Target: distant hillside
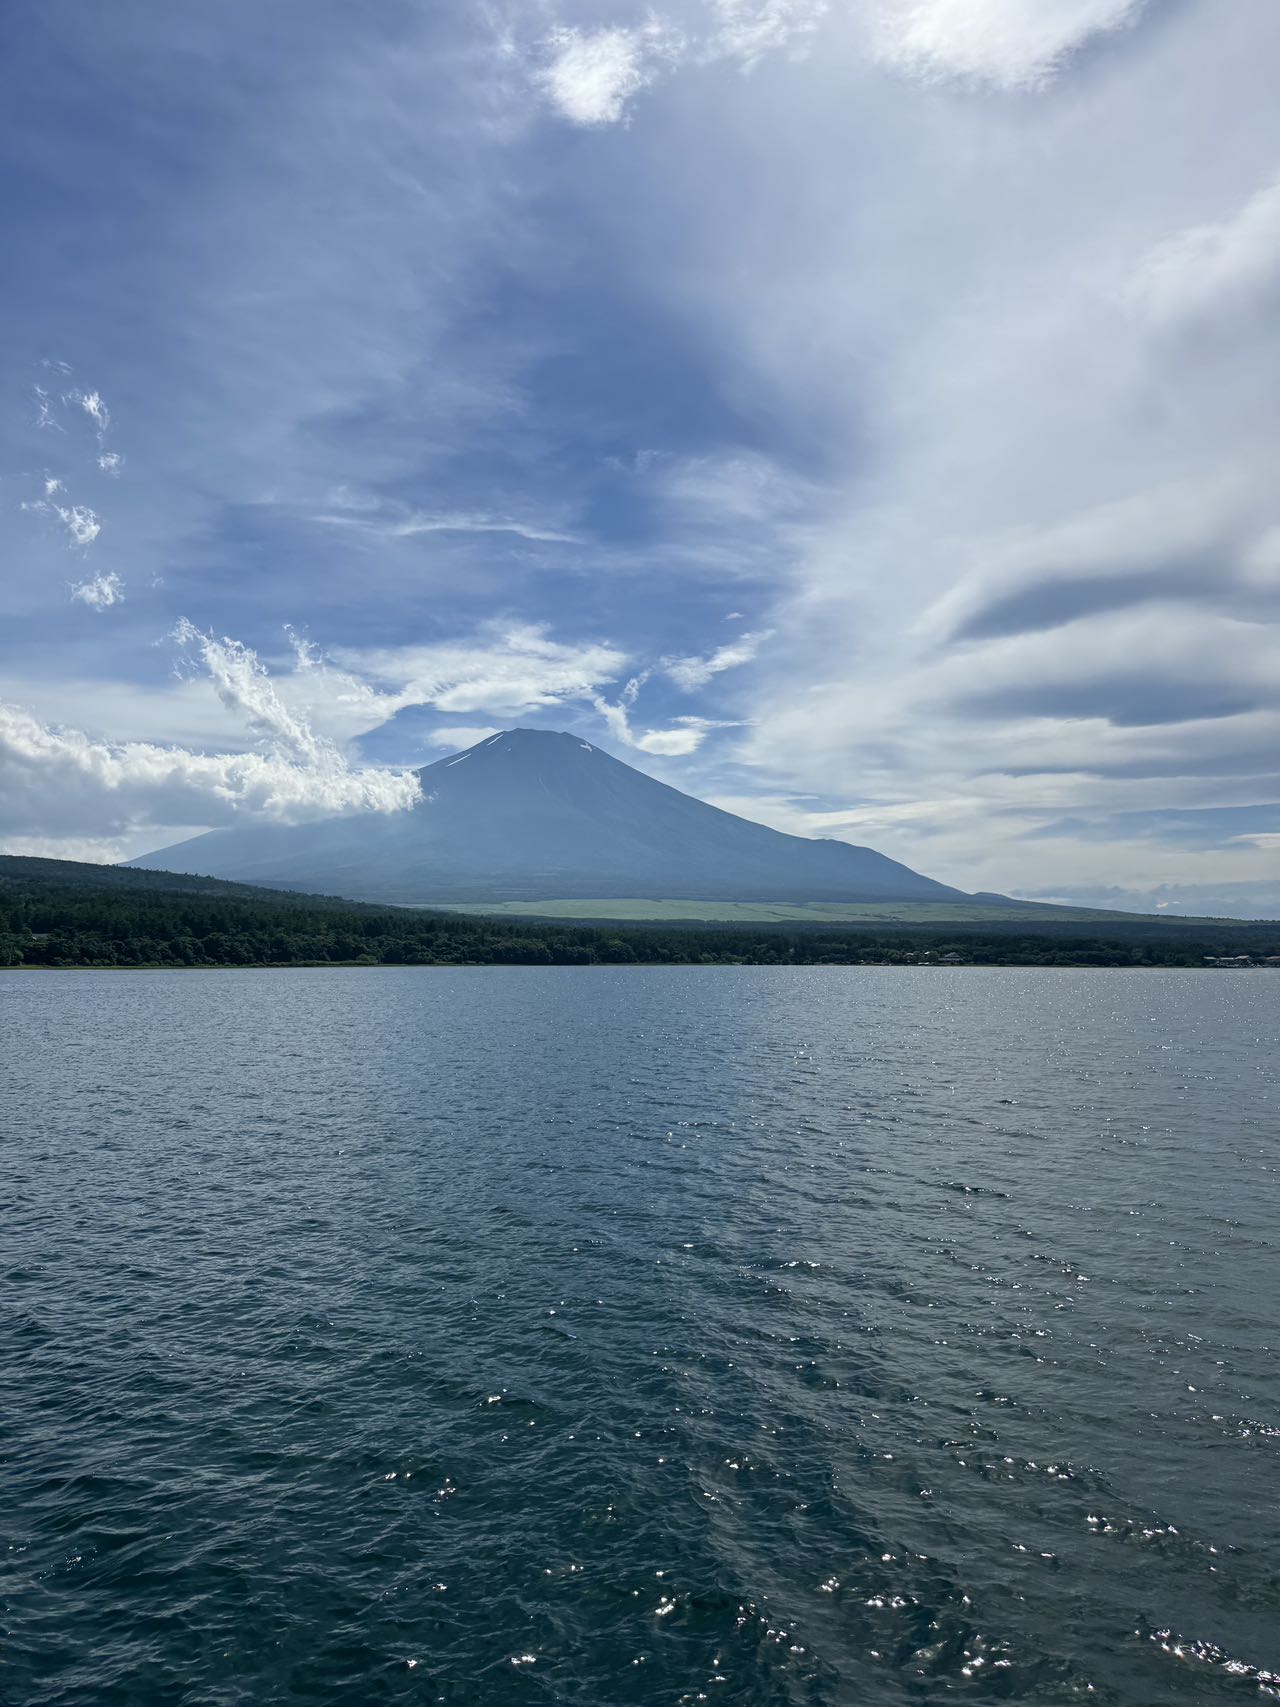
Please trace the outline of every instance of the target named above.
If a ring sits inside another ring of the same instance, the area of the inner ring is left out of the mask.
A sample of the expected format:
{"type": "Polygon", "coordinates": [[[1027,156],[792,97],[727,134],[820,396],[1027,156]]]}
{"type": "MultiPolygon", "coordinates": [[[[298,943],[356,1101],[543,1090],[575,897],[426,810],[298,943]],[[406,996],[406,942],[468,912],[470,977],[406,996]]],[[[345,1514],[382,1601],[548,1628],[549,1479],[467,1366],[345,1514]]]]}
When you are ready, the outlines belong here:
{"type": "Polygon", "coordinates": [[[112,890],[134,897],[182,894],[220,899],[244,899],[307,907],[342,904],[342,899],[301,892],[282,891],[181,872],[0,854],[0,886],[21,887],[34,893],[46,890],[64,890],[70,885],[112,890]]]}
{"type": "Polygon", "coordinates": [[[716,808],[655,780],[570,734],[519,728],[502,733],[420,771],[423,801],[406,812],[339,819],[303,826],[249,825],[212,832],[132,861],[136,867],[185,870],[233,880],[341,894],[360,899],[420,905],[519,902],[616,897],[751,902],[967,901],[968,897],[866,847],[788,835],[716,808]]]}
{"type": "Polygon", "coordinates": [[[1037,922],[992,913],[984,920],[879,922],[845,926],[824,922],[707,925],[695,923],[580,924],[493,918],[369,905],[318,896],[284,893],[177,874],[0,856],[0,967],[202,968],[307,965],[517,965],[669,964],[718,965],[925,964],[1139,966],[1202,966],[1207,956],[1280,955],[1280,925],[1105,918],[1094,926],[1047,918],[1037,922]]]}

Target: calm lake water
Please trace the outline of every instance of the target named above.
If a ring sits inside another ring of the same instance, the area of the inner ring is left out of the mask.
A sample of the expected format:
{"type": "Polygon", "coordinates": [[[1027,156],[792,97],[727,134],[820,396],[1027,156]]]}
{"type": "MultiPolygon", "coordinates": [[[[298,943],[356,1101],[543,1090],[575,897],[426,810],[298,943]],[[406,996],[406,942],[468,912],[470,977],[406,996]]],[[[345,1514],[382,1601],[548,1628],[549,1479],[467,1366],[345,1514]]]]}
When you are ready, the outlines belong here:
{"type": "Polygon", "coordinates": [[[9,1704],[295,1703],[878,1704],[990,1701],[1205,1704],[1280,1696],[1280,1262],[1276,1226],[1280,1120],[1280,974],[834,968],[11,973],[0,977],[4,1065],[0,1327],[0,1696],[9,1704]]]}

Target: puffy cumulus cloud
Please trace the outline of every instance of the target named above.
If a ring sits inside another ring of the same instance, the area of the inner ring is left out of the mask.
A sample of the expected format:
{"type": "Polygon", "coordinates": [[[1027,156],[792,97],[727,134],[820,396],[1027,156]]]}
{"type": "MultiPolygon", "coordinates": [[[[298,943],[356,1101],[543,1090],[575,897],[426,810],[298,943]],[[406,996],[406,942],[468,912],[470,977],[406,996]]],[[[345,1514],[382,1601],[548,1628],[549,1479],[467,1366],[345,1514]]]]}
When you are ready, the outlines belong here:
{"type": "Polygon", "coordinates": [[[421,795],[413,773],[351,767],[335,752],[311,764],[299,763],[275,751],[210,755],[146,742],[110,743],[42,722],[19,708],[0,705],[0,837],[47,836],[136,837],[144,827],[186,824],[216,827],[250,814],[292,823],[363,812],[394,812],[411,806],[421,795]]]}
{"type": "Polygon", "coordinates": [[[1141,262],[1124,295],[1132,307],[1161,326],[1169,327],[1213,316],[1229,316],[1280,297],[1280,177],[1276,177],[1224,218],[1191,226],[1158,244],[1141,262]]]}
{"type": "Polygon", "coordinates": [[[0,834],[7,838],[30,836],[125,838],[136,852],[148,827],[215,827],[250,815],[293,823],[329,817],[404,810],[421,797],[413,772],[355,764],[335,742],[316,732],[302,714],[286,705],[258,656],[240,642],[203,633],[184,619],[173,635],[252,746],[249,751],[209,752],[152,740],[111,740],[45,720],[19,706],[0,705],[0,834]]]}
{"type": "Polygon", "coordinates": [[[956,78],[985,82],[1007,89],[1034,88],[1046,84],[1065,61],[1090,39],[1134,21],[1146,0],[880,0],[874,35],[877,50],[884,61],[927,78],[956,78]]]}
{"type": "MultiPolygon", "coordinates": [[[[138,684],[110,676],[54,676],[29,670],[23,674],[6,674],[0,692],[9,703],[21,706],[38,719],[54,725],[67,725],[113,743],[136,741],[214,751],[233,750],[250,744],[239,718],[222,704],[204,672],[168,672],[138,684]]],[[[109,668],[112,660],[104,647],[93,652],[94,661],[109,668]]]]}
{"type": "Polygon", "coordinates": [[[97,610],[104,610],[123,601],[124,597],[124,582],[118,574],[110,572],[71,586],[71,598],[97,610]]]}
{"type": "Polygon", "coordinates": [[[662,667],[666,675],[683,691],[692,692],[704,686],[716,675],[754,660],[760,647],[768,635],[748,633],[704,656],[687,656],[664,659],[662,667]]]}
{"type": "Polygon", "coordinates": [[[671,26],[655,18],[636,28],[616,26],[590,31],[565,26],[554,31],[547,45],[550,57],[536,78],[551,101],[564,117],[576,125],[587,127],[614,124],[624,117],[628,101],[679,54],[683,42],[671,26]]]}

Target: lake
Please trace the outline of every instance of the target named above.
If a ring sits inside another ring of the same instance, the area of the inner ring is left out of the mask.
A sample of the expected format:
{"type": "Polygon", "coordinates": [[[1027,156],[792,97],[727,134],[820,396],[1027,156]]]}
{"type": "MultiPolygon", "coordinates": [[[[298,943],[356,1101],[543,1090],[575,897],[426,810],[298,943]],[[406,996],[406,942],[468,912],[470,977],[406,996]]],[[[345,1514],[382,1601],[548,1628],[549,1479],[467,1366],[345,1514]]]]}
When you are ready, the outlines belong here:
{"type": "Polygon", "coordinates": [[[1203,1704],[1280,1697],[1280,1271],[1276,1227],[1280,1118],[1280,973],[745,967],[4,974],[0,1348],[1,1697],[9,1704],[295,1703],[880,1704],[991,1701],[1203,1704]]]}

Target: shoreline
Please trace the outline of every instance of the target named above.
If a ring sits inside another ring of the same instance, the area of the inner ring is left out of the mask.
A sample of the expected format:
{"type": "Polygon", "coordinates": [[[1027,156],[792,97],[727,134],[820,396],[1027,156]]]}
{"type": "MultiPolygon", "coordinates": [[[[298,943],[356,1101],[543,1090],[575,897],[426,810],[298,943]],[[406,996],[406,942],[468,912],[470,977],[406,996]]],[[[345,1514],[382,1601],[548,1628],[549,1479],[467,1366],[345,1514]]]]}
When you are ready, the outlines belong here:
{"type": "Polygon", "coordinates": [[[161,972],[165,973],[278,972],[309,970],[379,972],[489,971],[570,972],[681,970],[704,972],[764,969],[775,971],[844,971],[868,969],[906,971],[956,972],[1013,970],[1054,972],[1071,971],[1159,973],[1269,973],[1280,969],[1263,965],[1231,968],[1187,965],[1077,962],[987,961],[948,965],[889,961],[809,962],[746,961],[705,962],[684,961],[602,961],[579,964],[486,961],[417,963],[309,961],[203,965],[175,965],[156,963],[129,965],[90,964],[55,966],[35,964],[0,967],[0,974],[29,974],[161,972]]]}

